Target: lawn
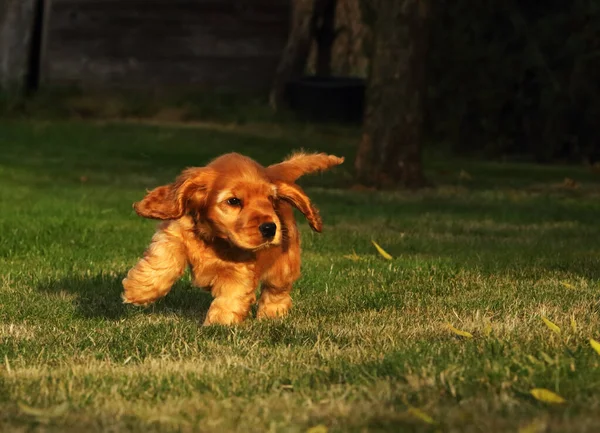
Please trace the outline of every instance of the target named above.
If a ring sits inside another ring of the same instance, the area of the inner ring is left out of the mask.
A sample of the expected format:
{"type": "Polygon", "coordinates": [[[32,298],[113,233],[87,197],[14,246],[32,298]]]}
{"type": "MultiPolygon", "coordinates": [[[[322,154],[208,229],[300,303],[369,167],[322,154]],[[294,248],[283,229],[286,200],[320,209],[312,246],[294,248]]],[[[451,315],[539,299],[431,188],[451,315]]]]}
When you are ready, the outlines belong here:
{"type": "Polygon", "coordinates": [[[0,132],[0,430],[65,432],[132,431],[307,432],[449,431],[600,432],[600,354],[593,350],[589,338],[600,339],[600,178],[583,167],[545,166],[446,159],[426,153],[427,172],[437,187],[420,192],[373,192],[351,190],[352,153],[357,142],[356,131],[327,127],[204,124],[188,127],[110,123],[1,121],[0,132]],[[347,163],[332,172],[307,178],[303,184],[321,211],[326,228],[321,235],[312,233],[304,220],[299,220],[303,238],[303,274],[293,293],[295,306],[289,318],[264,323],[252,319],[237,327],[201,327],[211,297],[182,279],[165,299],[144,310],[120,303],[121,279],[144,251],[156,223],[137,217],[130,206],[149,188],[171,180],[183,167],[202,164],[220,153],[236,150],[268,164],[301,147],[347,156],[347,163]],[[543,387],[565,398],[561,405],[536,400],[529,391],[543,387]],[[390,262],[377,253],[373,239],[394,257],[390,262]],[[471,334],[472,338],[456,335],[446,324],[471,334]],[[544,323],[543,316],[560,328],[560,334],[544,323]]]}

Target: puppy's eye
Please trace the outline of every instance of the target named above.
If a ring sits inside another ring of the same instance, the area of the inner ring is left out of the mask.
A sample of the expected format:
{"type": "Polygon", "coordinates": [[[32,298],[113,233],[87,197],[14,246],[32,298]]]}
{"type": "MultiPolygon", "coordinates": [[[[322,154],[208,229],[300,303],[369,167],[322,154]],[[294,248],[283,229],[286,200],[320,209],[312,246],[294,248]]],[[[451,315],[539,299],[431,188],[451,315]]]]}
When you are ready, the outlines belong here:
{"type": "Polygon", "coordinates": [[[225,202],[231,206],[240,206],[241,204],[241,200],[237,198],[233,197],[234,198],[230,198],[225,202]]]}

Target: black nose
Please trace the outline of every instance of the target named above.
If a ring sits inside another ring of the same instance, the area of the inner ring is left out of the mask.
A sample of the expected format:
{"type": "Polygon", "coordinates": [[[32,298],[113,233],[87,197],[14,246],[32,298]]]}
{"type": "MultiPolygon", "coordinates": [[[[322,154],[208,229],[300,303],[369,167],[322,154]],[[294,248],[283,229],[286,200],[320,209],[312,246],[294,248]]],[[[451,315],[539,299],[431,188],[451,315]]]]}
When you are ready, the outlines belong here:
{"type": "Polygon", "coordinates": [[[265,239],[266,238],[272,238],[274,237],[276,233],[277,227],[275,223],[264,223],[259,226],[259,230],[265,239]]]}

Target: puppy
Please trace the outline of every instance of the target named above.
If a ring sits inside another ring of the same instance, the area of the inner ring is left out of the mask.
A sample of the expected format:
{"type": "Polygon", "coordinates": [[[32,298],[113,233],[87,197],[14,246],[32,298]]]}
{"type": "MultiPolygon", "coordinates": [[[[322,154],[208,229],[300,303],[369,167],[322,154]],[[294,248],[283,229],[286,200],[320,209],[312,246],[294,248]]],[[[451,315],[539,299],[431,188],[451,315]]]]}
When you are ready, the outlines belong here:
{"type": "Polygon", "coordinates": [[[209,290],[214,297],[203,324],[235,324],[244,321],[256,299],[255,289],[261,282],[261,292],[258,304],[257,318],[269,318],[286,315],[293,304],[290,295],[293,283],[300,277],[300,239],[293,212],[293,206],[303,214],[314,231],[321,232],[322,222],[318,212],[305,193],[295,182],[302,175],[325,170],[342,163],[345,159],[333,155],[296,153],[284,161],[266,168],[249,158],[233,152],[217,158],[205,167],[187,169],[171,184],[158,187],[147,193],[143,200],[134,204],[135,212],[142,217],[162,220],[143,257],[128,273],[123,282],[123,301],[137,305],[147,305],[166,295],[176,280],[180,278],[189,264],[194,285],[209,290]]]}

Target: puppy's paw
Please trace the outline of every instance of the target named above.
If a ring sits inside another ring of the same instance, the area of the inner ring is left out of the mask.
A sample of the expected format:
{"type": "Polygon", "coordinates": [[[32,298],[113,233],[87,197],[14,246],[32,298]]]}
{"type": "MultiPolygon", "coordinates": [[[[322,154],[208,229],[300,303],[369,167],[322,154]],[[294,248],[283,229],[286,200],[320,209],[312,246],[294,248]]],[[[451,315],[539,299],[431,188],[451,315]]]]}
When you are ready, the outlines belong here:
{"type": "Polygon", "coordinates": [[[291,299],[289,303],[267,304],[260,304],[257,314],[257,319],[271,319],[286,316],[291,308],[291,299]]]}
{"type": "Polygon", "coordinates": [[[214,308],[210,308],[203,324],[205,326],[207,326],[216,324],[221,325],[233,325],[241,323],[244,318],[234,312],[221,309],[214,308]]]}
{"type": "Polygon", "coordinates": [[[136,285],[135,282],[127,278],[125,278],[122,283],[125,291],[120,295],[124,303],[145,307],[153,303],[165,295],[164,294],[152,288],[145,285],[136,285]]]}
{"type": "Polygon", "coordinates": [[[144,307],[146,307],[155,302],[155,298],[154,300],[143,299],[133,298],[127,296],[126,293],[122,293],[121,298],[124,304],[131,304],[135,306],[144,307]]]}

